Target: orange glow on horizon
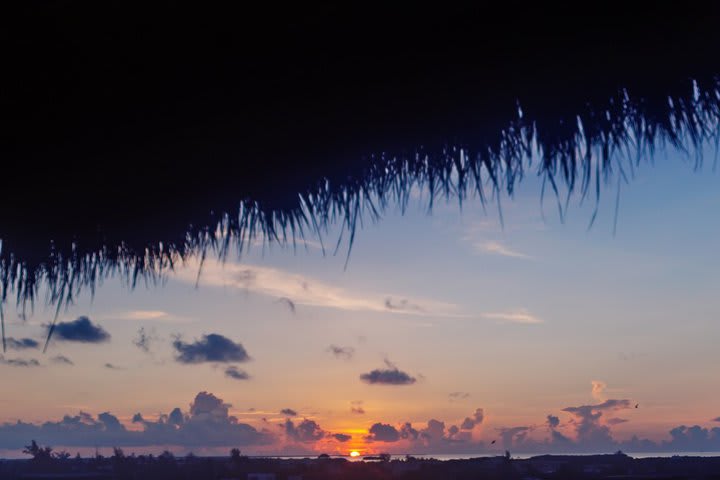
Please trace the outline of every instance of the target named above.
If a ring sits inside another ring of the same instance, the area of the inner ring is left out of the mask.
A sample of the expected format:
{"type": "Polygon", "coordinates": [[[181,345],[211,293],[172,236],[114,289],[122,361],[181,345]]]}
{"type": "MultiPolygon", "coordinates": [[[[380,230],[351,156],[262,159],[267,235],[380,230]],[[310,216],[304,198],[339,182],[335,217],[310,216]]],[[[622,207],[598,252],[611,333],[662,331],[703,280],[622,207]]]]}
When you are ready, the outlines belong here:
{"type": "Polygon", "coordinates": [[[350,454],[351,457],[359,457],[360,455],[361,454],[357,451],[351,451],[350,454]]]}

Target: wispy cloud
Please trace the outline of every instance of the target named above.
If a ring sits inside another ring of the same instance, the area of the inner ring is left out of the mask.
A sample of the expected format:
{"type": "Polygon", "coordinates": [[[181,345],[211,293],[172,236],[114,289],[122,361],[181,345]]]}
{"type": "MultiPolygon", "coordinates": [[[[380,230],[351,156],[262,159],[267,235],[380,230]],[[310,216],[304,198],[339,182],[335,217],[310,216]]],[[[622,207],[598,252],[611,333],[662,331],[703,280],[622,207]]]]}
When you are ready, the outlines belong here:
{"type": "MultiPolygon", "coordinates": [[[[349,311],[367,311],[420,316],[462,316],[457,305],[435,300],[394,295],[387,292],[377,293],[354,291],[326,283],[310,277],[273,268],[241,264],[221,264],[217,262],[207,262],[203,267],[200,285],[231,287],[280,299],[287,299],[298,305],[332,308],[349,311]]],[[[198,269],[190,267],[179,271],[178,278],[186,282],[195,283],[198,269]]]]}
{"type": "Polygon", "coordinates": [[[485,241],[483,242],[477,242],[473,243],[474,250],[478,253],[503,256],[507,257],[528,259],[532,258],[528,255],[513,249],[497,241],[485,241]]]}
{"type": "Polygon", "coordinates": [[[128,311],[117,312],[112,314],[104,315],[102,319],[124,320],[137,321],[163,322],[172,323],[189,323],[189,319],[160,310],[132,310],[128,311]]]}
{"type": "Polygon", "coordinates": [[[525,309],[517,309],[504,312],[488,312],[481,314],[483,318],[502,321],[503,322],[525,324],[536,324],[545,323],[542,319],[534,315],[525,309]]]}

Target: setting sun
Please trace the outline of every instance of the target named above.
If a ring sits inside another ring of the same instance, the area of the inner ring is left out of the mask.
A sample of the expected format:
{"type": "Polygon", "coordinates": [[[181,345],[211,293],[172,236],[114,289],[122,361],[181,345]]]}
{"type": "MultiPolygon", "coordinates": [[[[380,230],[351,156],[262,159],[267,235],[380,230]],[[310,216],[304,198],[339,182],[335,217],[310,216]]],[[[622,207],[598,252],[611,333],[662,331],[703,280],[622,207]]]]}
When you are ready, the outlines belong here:
{"type": "Polygon", "coordinates": [[[361,454],[357,451],[352,451],[351,453],[350,451],[350,456],[353,457],[359,457],[360,455],[361,454]]]}

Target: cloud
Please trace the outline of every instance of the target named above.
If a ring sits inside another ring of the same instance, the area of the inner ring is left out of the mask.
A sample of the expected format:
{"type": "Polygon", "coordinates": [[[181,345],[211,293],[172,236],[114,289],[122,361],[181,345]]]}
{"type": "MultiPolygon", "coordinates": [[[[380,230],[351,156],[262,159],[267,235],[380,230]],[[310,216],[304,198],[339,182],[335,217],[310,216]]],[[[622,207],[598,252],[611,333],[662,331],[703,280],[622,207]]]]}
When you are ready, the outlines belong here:
{"type": "Polygon", "coordinates": [[[305,419],[296,426],[291,419],[287,419],[284,425],[285,434],[290,441],[305,443],[314,442],[324,438],[325,433],[315,421],[311,420],[305,419]]]}
{"type": "Polygon", "coordinates": [[[6,358],[2,355],[0,355],[0,364],[2,364],[14,367],[37,367],[41,364],[35,359],[20,359],[16,358],[10,359],[6,358]]]}
{"type": "Polygon", "coordinates": [[[371,427],[368,431],[369,434],[366,438],[367,441],[392,442],[397,442],[400,438],[400,434],[396,428],[389,424],[375,423],[371,427]]]}
{"type": "Polygon", "coordinates": [[[73,366],[74,362],[69,358],[63,355],[57,355],[53,357],[52,356],[51,361],[54,363],[64,365],[68,365],[73,366]]]}
{"type": "Polygon", "coordinates": [[[525,254],[512,249],[496,241],[487,241],[483,242],[477,242],[473,244],[475,251],[479,253],[494,255],[497,255],[514,258],[522,258],[527,259],[532,258],[525,254]]]}
{"type": "Polygon", "coordinates": [[[527,309],[517,309],[506,312],[489,312],[481,314],[483,318],[502,321],[503,322],[525,324],[537,324],[544,323],[543,320],[530,313],[527,309]]]}
{"type": "Polygon", "coordinates": [[[290,408],[285,408],[280,411],[280,413],[283,415],[294,417],[298,415],[298,413],[294,410],[290,408]]]}
{"type": "MultiPolygon", "coordinates": [[[[300,305],[338,309],[348,311],[364,311],[412,315],[445,316],[458,316],[458,309],[456,305],[431,299],[403,297],[406,308],[388,308],[385,301],[397,296],[386,293],[368,293],[352,291],[305,276],[274,268],[239,264],[226,264],[206,260],[201,279],[204,285],[223,287],[233,287],[240,290],[269,296],[278,299],[291,299],[294,305],[300,305]]],[[[177,271],[177,278],[189,283],[195,284],[197,271],[191,264],[187,268],[177,271]]],[[[391,301],[390,305],[397,305],[391,301]]]]}
{"type": "Polygon", "coordinates": [[[76,320],[68,322],[60,322],[54,327],[53,338],[57,340],[64,341],[87,343],[100,343],[109,341],[112,336],[99,325],[93,324],[87,316],[79,316],[76,320]]]}
{"type": "Polygon", "coordinates": [[[614,417],[616,418],[610,418],[607,420],[607,424],[610,425],[616,425],[628,422],[630,420],[614,417]]]}
{"type": "Polygon", "coordinates": [[[459,429],[466,430],[471,430],[477,425],[483,424],[484,416],[484,410],[481,408],[477,408],[471,417],[466,417],[462,423],[459,429]]]}
{"type": "Polygon", "coordinates": [[[248,373],[242,370],[235,366],[229,366],[225,369],[224,373],[226,377],[231,378],[237,380],[247,380],[251,377],[248,373]]]}
{"type": "Polygon", "coordinates": [[[388,385],[409,385],[414,384],[417,380],[405,372],[400,370],[386,359],[387,369],[376,369],[360,375],[360,379],[364,382],[369,384],[388,385]]]}
{"type": "Polygon", "coordinates": [[[6,338],[6,344],[8,349],[17,350],[31,349],[35,349],[39,348],[39,342],[33,339],[29,338],[25,338],[17,339],[10,337],[6,338]]]}
{"type": "Polygon", "coordinates": [[[429,446],[436,446],[445,443],[445,423],[436,419],[430,419],[427,423],[426,428],[420,430],[420,438],[422,438],[425,444],[429,446]]]}
{"type": "Polygon", "coordinates": [[[401,438],[406,439],[415,440],[419,437],[420,433],[419,431],[412,427],[411,423],[407,422],[401,426],[400,433],[401,438]]]}
{"type": "Polygon", "coordinates": [[[720,427],[716,427],[709,429],[697,425],[689,427],[682,425],[670,430],[671,441],[665,443],[666,448],[669,447],[678,451],[720,451],[720,427]]]}
{"type": "Polygon", "coordinates": [[[66,415],[59,421],[50,421],[40,424],[20,422],[0,424],[0,448],[18,449],[18,439],[33,438],[41,444],[58,445],[69,447],[111,447],[171,445],[190,447],[205,447],[254,446],[267,445],[273,443],[273,437],[267,432],[259,431],[250,425],[238,422],[236,417],[229,415],[230,406],[211,393],[199,392],[191,404],[189,412],[184,414],[178,407],[169,414],[164,414],[154,421],[148,420],[140,413],[134,414],[133,423],[142,427],[142,430],[128,430],[115,415],[108,412],[101,413],[95,417],[85,412],[81,412],[76,416],[66,415]]]}
{"type": "Polygon", "coordinates": [[[619,400],[611,399],[595,405],[584,405],[576,407],[569,407],[562,409],[565,412],[571,413],[574,417],[574,422],[576,429],[577,441],[590,444],[595,445],[599,448],[610,448],[614,443],[610,433],[609,426],[602,422],[603,414],[631,408],[631,403],[628,399],[619,400]]]}
{"type": "MultiPolygon", "coordinates": [[[[104,411],[95,416],[82,411],[76,415],[65,415],[61,420],[34,424],[21,421],[0,424],[0,449],[18,449],[18,438],[33,438],[41,444],[60,445],[64,447],[142,447],[171,445],[179,447],[216,449],[220,451],[239,445],[243,450],[275,454],[308,454],[333,448],[351,440],[351,434],[325,432],[315,420],[303,419],[300,423],[289,419],[275,426],[274,432],[266,429],[272,424],[265,419],[257,421],[261,429],[240,422],[230,412],[231,406],[211,393],[199,392],[186,412],[177,407],[156,417],[137,413],[131,418],[134,426],[130,431],[112,412],[104,411]]],[[[394,424],[383,421],[372,422],[363,440],[380,444],[383,451],[394,453],[414,452],[421,454],[465,453],[492,454],[501,445],[505,448],[528,453],[584,453],[622,451],[633,452],[667,452],[720,451],[720,426],[712,428],[682,425],[669,429],[668,440],[654,441],[633,436],[630,440],[620,441],[612,438],[609,428],[622,421],[614,414],[622,410],[633,411],[628,400],[608,400],[598,404],[568,407],[563,411],[572,418],[561,426],[575,430],[575,436],[567,435],[557,429],[562,425],[558,416],[548,415],[545,425],[550,429],[529,425],[497,428],[498,444],[492,446],[488,443],[491,438],[475,439],[472,431],[431,418],[424,427],[415,427],[409,422],[394,424]],[[607,428],[607,436],[592,431],[607,428]]],[[[485,421],[485,415],[477,410],[468,417],[476,423],[485,421]]]]}
{"type": "Polygon", "coordinates": [[[716,417],[718,418],[714,418],[713,421],[716,422],[720,422],[720,417],[716,417]]]}
{"type": "Polygon", "coordinates": [[[549,414],[546,418],[546,423],[550,429],[554,429],[558,427],[560,423],[559,417],[549,414]]]}
{"type": "Polygon", "coordinates": [[[333,354],[336,358],[340,358],[346,360],[350,360],[353,356],[355,351],[353,347],[343,347],[335,345],[330,345],[327,349],[327,351],[333,354]]]}
{"type": "Polygon", "coordinates": [[[352,439],[352,436],[350,435],[345,434],[341,433],[336,433],[338,434],[333,434],[332,437],[336,440],[343,443],[348,441],[352,439]]]}
{"type": "Polygon", "coordinates": [[[448,394],[449,400],[452,402],[466,399],[470,397],[470,394],[467,392],[463,392],[457,391],[459,392],[452,392],[448,394]]]}
{"type": "Polygon", "coordinates": [[[607,383],[597,380],[591,380],[592,390],[591,392],[593,397],[596,401],[603,402],[606,400],[604,393],[607,388],[607,383]]]}
{"type": "Polygon", "coordinates": [[[133,344],[142,351],[146,353],[150,353],[151,342],[152,343],[156,340],[156,336],[154,335],[154,331],[149,333],[145,329],[144,327],[140,327],[137,333],[137,336],[133,340],[133,344]]]}
{"type": "Polygon", "coordinates": [[[118,366],[111,363],[105,363],[104,366],[106,369],[115,370],[123,370],[123,368],[118,366]]]}
{"type": "Polygon", "coordinates": [[[350,408],[351,413],[360,415],[364,415],[366,412],[364,408],[363,409],[363,404],[364,402],[360,400],[355,400],[357,401],[351,401],[351,410],[350,408]]]}
{"type": "Polygon", "coordinates": [[[503,428],[499,429],[499,433],[502,439],[503,446],[508,449],[519,446],[524,443],[531,428],[528,426],[516,426],[518,427],[503,428]]]}
{"type": "Polygon", "coordinates": [[[109,315],[102,316],[103,318],[117,320],[143,321],[148,322],[179,323],[187,323],[191,320],[160,310],[133,310],[129,311],[119,312],[109,315]]]}
{"type": "Polygon", "coordinates": [[[385,308],[389,310],[394,311],[416,312],[420,313],[424,311],[422,307],[418,305],[412,303],[406,299],[402,299],[395,301],[390,297],[385,298],[385,308]]]}
{"type": "Polygon", "coordinates": [[[219,362],[223,363],[232,362],[244,362],[250,360],[250,358],[242,344],[233,342],[233,341],[219,334],[203,335],[201,339],[191,343],[184,343],[181,339],[177,338],[172,344],[177,353],[175,358],[178,362],[186,364],[194,364],[206,362],[219,362]]]}

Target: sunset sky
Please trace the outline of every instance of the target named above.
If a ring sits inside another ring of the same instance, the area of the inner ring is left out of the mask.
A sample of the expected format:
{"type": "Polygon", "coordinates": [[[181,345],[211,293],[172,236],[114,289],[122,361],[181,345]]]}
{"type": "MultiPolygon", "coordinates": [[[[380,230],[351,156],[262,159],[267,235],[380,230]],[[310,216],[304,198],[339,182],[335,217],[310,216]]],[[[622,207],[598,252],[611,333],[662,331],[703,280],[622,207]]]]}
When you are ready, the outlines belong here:
{"type": "Polygon", "coordinates": [[[418,192],[404,216],[393,207],[378,223],[368,222],[358,231],[346,270],[347,241],[332,255],[339,231],[330,231],[325,238],[325,256],[316,238],[296,250],[255,246],[239,260],[233,257],[224,265],[208,259],[195,289],[198,265],[195,260],[168,277],[165,286],[130,289],[117,279],[106,280],[92,298],[87,292],[59,316],[59,328],[45,355],[41,347],[54,310],[40,301],[24,322],[11,307],[6,313],[9,348],[0,365],[5,384],[0,401],[0,448],[9,456],[33,439],[70,450],[118,445],[137,452],[169,447],[175,452],[224,453],[236,445],[246,453],[299,454],[371,452],[424,453],[570,452],[720,450],[720,348],[720,260],[719,239],[720,175],[712,171],[712,155],[699,173],[673,152],[637,169],[629,184],[622,184],[615,230],[616,182],[603,189],[597,221],[588,229],[596,199],[573,197],[561,223],[554,197],[547,193],[541,209],[539,183],[530,172],[513,200],[502,195],[500,223],[497,201],[481,207],[479,201],[438,203],[428,216],[426,194],[418,192]]]}

